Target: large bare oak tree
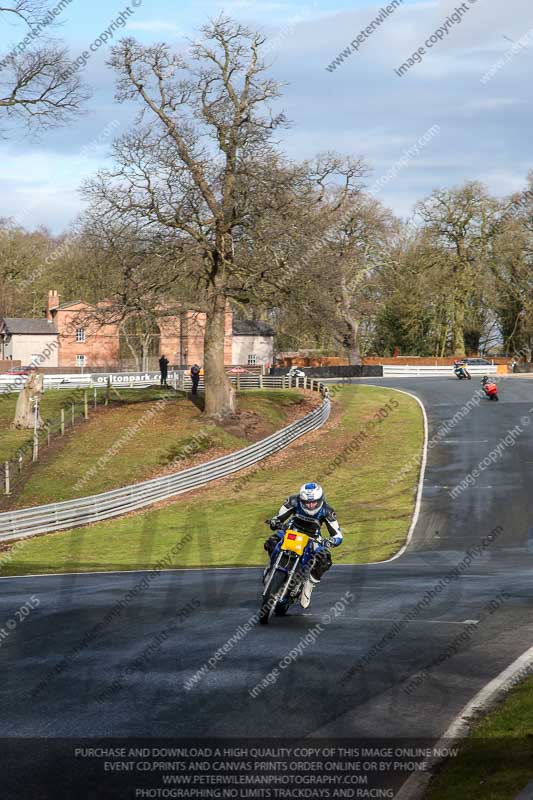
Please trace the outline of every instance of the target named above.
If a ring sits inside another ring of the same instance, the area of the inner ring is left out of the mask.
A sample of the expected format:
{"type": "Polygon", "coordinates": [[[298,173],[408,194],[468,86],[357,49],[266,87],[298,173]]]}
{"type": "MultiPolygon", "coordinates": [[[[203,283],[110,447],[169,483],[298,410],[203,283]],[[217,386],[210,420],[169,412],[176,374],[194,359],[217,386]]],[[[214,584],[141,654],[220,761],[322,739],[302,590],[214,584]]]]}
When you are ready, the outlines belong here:
{"type": "Polygon", "coordinates": [[[135,129],[114,143],[115,168],[102,172],[85,187],[92,204],[91,214],[110,226],[119,223],[156,242],[159,259],[166,265],[174,247],[179,255],[189,252],[188,268],[206,317],[204,357],[207,414],[233,412],[236,396],[224,370],[224,339],[225,315],[230,299],[243,304],[278,285],[280,272],[291,270],[283,258],[276,258],[276,242],[287,236],[281,221],[292,219],[307,199],[314,208],[319,207],[333,182],[342,180],[345,192],[361,173],[361,165],[326,153],[313,164],[291,165],[278,153],[272,134],[286,123],[283,113],[273,111],[273,102],[279,97],[281,86],[268,76],[268,67],[260,57],[264,37],[223,16],[203,27],[201,40],[192,44],[186,60],[165,44],[145,46],[127,38],[114,48],[111,63],[118,76],[118,100],[139,102],[141,113],[135,129]],[[253,255],[257,247],[265,255],[262,262],[253,255]],[[269,245],[264,236],[274,231],[274,240],[269,245]]]}

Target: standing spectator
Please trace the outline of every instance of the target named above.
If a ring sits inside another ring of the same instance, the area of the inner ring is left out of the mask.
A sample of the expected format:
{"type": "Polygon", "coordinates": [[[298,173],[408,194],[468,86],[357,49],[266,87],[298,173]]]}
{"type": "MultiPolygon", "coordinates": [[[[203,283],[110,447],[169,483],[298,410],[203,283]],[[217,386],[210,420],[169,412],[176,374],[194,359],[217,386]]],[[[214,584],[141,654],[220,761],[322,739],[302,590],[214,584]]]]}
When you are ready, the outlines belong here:
{"type": "Polygon", "coordinates": [[[200,369],[199,365],[195,363],[191,368],[190,372],[192,383],[192,395],[197,395],[198,386],[200,378],[200,369]]]}
{"type": "Polygon", "coordinates": [[[160,375],[161,373],[160,386],[168,386],[167,382],[168,368],[169,361],[163,353],[159,359],[160,375]]]}
{"type": "Polygon", "coordinates": [[[511,371],[516,374],[518,363],[515,357],[513,359],[510,366],[511,366],[511,371]]]}

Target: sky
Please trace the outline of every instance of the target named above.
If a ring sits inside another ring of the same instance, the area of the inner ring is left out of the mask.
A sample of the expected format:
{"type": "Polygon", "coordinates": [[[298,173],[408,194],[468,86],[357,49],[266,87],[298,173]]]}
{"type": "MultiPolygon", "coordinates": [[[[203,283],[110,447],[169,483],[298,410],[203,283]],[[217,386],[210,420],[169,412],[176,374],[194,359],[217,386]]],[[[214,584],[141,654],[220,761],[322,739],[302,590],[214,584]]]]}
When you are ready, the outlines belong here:
{"type": "MultiPolygon", "coordinates": [[[[9,217],[29,230],[42,225],[57,233],[67,230],[84,208],[79,189],[82,180],[110,163],[110,143],[133,126],[135,106],[114,101],[114,74],[106,64],[112,44],[126,34],[146,43],[164,41],[182,51],[204,22],[222,12],[268,34],[272,76],[286,84],[279,103],[292,125],[278,137],[287,156],[301,160],[329,150],[364,158],[372,169],[366,187],[398,215],[409,219],[415,203],[437,188],[456,186],[467,180],[480,180],[496,195],[503,196],[522,188],[533,165],[529,156],[532,125],[531,94],[533,58],[533,3],[529,0],[470,0],[447,2],[335,0],[202,0],[180,4],[166,0],[70,0],[53,35],[67,43],[73,61],[128,7],[127,23],[91,56],[82,74],[94,91],[83,116],[66,127],[42,133],[38,138],[26,135],[20,127],[9,127],[0,143],[0,217],[9,217]],[[350,53],[334,68],[326,69],[346,47],[350,53]],[[362,33],[378,16],[382,21],[369,36],[362,33]]],[[[0,24],[0,58],[26,34],[20,26],[0,24]]]]}

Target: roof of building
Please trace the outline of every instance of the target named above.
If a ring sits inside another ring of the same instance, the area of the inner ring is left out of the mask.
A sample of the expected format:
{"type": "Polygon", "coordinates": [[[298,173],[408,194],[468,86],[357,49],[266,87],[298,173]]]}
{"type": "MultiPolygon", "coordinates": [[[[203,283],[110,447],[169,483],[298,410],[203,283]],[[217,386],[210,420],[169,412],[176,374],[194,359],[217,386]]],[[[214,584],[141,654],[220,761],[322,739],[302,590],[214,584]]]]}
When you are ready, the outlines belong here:
{"type": "Polygon", "coordinates": [[[258,320],[241,320],[233,319],[233,335],[240,336],[254,336],[273,337],[275,332],[271,325],[266,322],[258,320]]]}
{"type": "Polygon", "coordinates": [[[42,318],[38,319],[14,318],[3,318],[1,327],[9,334],[35,334],[39,335],[48,334],[57,334],[58,332],[54,323],[42,318]]]}

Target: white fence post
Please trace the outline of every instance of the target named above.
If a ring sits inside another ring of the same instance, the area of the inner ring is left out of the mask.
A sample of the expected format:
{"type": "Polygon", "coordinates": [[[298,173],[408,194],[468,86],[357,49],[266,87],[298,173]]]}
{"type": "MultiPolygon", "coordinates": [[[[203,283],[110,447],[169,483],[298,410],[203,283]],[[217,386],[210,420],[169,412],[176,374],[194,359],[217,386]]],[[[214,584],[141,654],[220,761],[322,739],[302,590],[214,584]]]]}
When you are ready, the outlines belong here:
{"type": "Polygon", "coordinates": [[[32,458],[33,462],[37,461],[38,457],[39,441],[38,437],[39,417],[39,400],[37,396],[34,401],[35,404],[34,413],[33,445],[32,458]]]}
{"type": "Polygon", "coordinates": [[[10,493],[10,478],[9,465],[9,461],[5,461],[5,495],[9,495],[10,493]]]}

